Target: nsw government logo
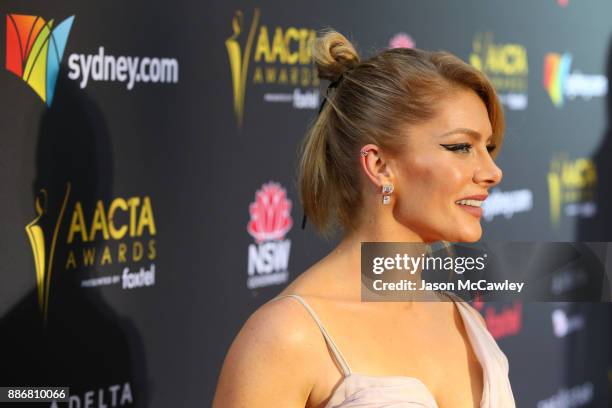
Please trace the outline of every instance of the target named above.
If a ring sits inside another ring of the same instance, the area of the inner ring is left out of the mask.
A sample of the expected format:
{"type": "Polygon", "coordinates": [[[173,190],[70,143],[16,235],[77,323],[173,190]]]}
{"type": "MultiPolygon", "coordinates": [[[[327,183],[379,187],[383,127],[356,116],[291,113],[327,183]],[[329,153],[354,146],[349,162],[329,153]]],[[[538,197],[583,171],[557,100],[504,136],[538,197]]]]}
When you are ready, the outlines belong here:
{"type": "Polygon", "coordinates": [[[403,32],[400,32],[392,37],[389,41],[388,48],[392,49],[399,48],[405,48],[412,49],[416,47],[416,43],[411,36],[403,32]]]}
{"type": "Polygon", "coordinates": [[[286,196],[286,191],[279,183],[267,182],[255,193],[255,201],[249,205],[250,220],[247,226],[247,231],[255,239],[255,243],[250,244],[248,250],[248,269],[247,288],[252,289],[288,282],[288,269],[291,241],[284,238],[293,226],[291,214],[292,202],[286,196]]]}
{"type": "Polygon", "coordinates": [[[74,16],[70,16],[54,27],[54,20],[46,21],[40,17],[28,15],[8,14],[6,18],[6,69],[19,77],[33,89],[47,106],[51,106],[64,51],[74,18],[74,16]]]}

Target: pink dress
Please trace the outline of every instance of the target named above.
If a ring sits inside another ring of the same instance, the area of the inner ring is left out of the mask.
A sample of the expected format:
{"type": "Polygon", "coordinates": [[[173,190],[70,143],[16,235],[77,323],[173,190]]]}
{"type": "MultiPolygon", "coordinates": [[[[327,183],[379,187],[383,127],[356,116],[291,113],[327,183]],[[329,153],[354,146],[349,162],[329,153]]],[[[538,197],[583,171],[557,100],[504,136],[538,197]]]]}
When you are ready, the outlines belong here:
{"type": "MultiPolygon", "coordinates": [[[[439,408],[433,396],[424,383],[417,378],[400,376],[375,376],[353,373],[343,356],[314,311],[302,297],[292,294],[277,297],[272,300],[288,297],[292,297],[298,300],[310,314],[320,329],[328,346],[344,375],[342,382],[337,386],[325,408],[439,408]]],[[[476,357],[482,366],[484,378],[484,386],[480,408],[516,408],[508,376],[508,360],[477,316],[478,312],[465,302],[453,295],[448,294],[456,304],[461,316],[476,357]]]]}

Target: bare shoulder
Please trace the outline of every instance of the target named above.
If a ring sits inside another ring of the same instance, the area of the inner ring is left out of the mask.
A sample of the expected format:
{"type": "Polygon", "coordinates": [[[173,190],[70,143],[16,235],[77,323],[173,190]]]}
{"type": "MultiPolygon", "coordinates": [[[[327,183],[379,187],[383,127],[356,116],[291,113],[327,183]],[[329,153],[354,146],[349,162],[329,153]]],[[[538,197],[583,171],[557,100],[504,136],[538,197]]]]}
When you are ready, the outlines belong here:
{"type": "Polygon", "coordinates": [[[317,362],[312,356],[320,347],[320,333],[317,339],[317,330],[304,308],[296,299],[285,297],[267,302],[257,309],[247,320],[232,343],[224,361],[213,402],[213,408],[238,407],[266,407],[270,406],[305,407],[316,378],[317,362]]]}

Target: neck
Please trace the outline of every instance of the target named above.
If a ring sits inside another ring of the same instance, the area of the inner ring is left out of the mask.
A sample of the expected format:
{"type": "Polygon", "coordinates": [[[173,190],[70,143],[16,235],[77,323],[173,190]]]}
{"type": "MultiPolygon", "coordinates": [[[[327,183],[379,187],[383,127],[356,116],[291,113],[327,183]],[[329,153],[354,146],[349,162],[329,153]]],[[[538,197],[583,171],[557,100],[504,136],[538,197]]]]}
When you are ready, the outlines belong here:
{"type": "MultiPolygon", "coordinates": [[[[404,226],[397,224],[390,226],[382,226],[373,222],[364,222],[359,229],[346,233],[332,252],[325,257],[324,261],[331,270],[338,274],[347,292],[347,296],[351,299],[357,301],[361,300],[361,242],[401,242],[424,243],[424,240],[417,234],[404,226]]],[[[411,277],[420,285],[420,270],[411,277]]]]}

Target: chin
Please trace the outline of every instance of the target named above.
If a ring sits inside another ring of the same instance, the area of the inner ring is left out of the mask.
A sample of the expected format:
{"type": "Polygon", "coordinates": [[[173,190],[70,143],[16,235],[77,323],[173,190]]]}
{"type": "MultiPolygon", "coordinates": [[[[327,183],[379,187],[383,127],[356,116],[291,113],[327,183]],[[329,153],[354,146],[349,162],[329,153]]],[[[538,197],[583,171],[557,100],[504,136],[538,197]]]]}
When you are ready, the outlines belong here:
{"type": "Polygon", "coordinates": [[[482,234],[480,234],[471,238],[468,238],[464,239],[461,241],[459,242],[470,243],[474,243],[479,241],[481,237],[482,234]]]}
{"type": "Polygon", "coordinates": [[[472,243],[476,242],[480,240],[482,236],[482,230],[483,229],[479,228],[477,230],[471,231],[466,231],[465,233],[461,234],[461,238],[458,242],[472,243]]]}
{"type": "Polygon", "coordinates": [[[482,231],[476,231],[472,232],[468,232],[457,234],[458,233],[444,234],[439,235],[441,236],[435,237],[424,238],[424,243],[428,244],[432,244],[437,242],[444,241],[451,243],[474,243],[480,240],[482,235],[482,231]]]}
{"type": "Polygon", "coordinates": [[[482,229],[479,223],[476,225],[464,226],[464,228],[456,229],[448,234],[447,236],[440,239],[449,242],[464,243],[472,243],[477,242],[481,239],[482,235],[482,229]]]}
{"type": "Polygon", "coordinates": [[[451,230],[441,228],[439,229],[432,229],[427,232],[429,233],[423,233],[419,234],[423,240],[424,243],[429,244],[435,243],[440,241],[444,241],[452,243],[473,243],[477,242],[481,239],[483,231],[479,221],[478,222],[469,224],[456,222],[456,227],[451,230]]]}

